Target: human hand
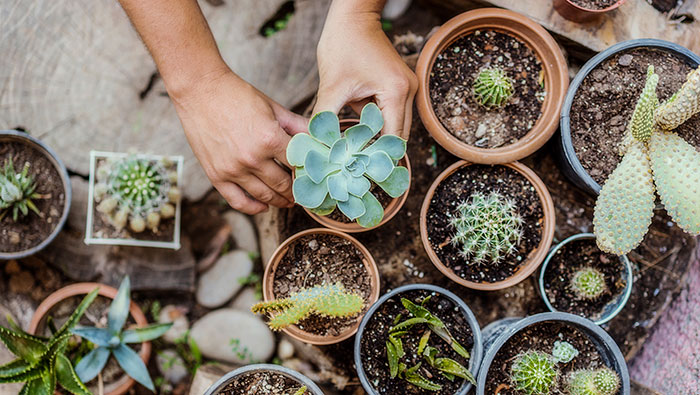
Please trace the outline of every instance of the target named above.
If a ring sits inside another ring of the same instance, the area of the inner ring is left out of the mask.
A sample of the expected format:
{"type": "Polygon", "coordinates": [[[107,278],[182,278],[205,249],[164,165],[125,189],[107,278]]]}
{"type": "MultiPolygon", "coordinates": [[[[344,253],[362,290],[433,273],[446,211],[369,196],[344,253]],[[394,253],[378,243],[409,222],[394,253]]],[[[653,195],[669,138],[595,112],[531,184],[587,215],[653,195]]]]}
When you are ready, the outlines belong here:
{"type": "Polygon", "coordinates": [[[286,147],[292,135],[306,130],[308,120],[287,110],[241,79],[227,68],[223,66],[220,70],[208,74],[192,85],[196,88],[184,90],[173,97],[173,101],[191,147],[214,186],[234,209],[249,214],[255,214],[266,210],[268,206],[287,207],[293,206],[292,182],[291,175],[283,166],[289,166],[286,159],[286,147]]]}

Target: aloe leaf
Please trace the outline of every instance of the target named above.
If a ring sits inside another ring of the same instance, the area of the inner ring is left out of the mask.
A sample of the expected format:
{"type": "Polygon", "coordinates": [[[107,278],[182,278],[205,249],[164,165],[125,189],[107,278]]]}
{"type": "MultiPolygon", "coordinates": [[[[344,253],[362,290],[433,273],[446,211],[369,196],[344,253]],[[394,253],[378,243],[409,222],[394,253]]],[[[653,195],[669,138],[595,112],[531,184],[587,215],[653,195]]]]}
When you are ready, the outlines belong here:
{"type": "Polygon", "coordinates": [[[348,142],[348,151],[352,153],[359,152],[371,139],[376,133],[372,130],[370,126],[363,124],[359,124],[349,128],[345,132],[345,137],[348,142]]]}
{"type": "Polygon", "coordinates": [[[430,336],[432,332],[428,330],[426,330],[422,336],[419,342],[418,348],[417,350],[418,354],[422,354],[424,350],[428,343],[430,336]]]}
{"type": "Polygon", "coordinates": [[[331,214],[335,210],[336,206],[336,201],[328,194],[325,198],[321,205],[315,208],[308,210],[311,212],[321,216],[325,216],[331,214]]]}
{"type": "Polygon", "coordinates": [[[54,394],[56,387],[56,379],[55,364],[55,360],[56,356],[52,356],[53,361],[50,362],[48,367],[44,371],[41,376],[41,380],[43,384],[44,389],[48,395],[54,394]]]}
{"type": "Polygon", "coordinates": [[[314,183],[308,175],[296,177],[293,183],[293,194],[296,202],[306,208],[316,208],[320,206],[325,199],[328,192],[327,180],[325,180],[320,183],[314,183]]]}
{"type": "Polygon", "coordinates": [[[348,191],[348,187],[346,177],[343,172],[339,172],[328,177],[328,191],[331,198],[339,202],[344,202],[348,200],[349,196],[348,191]]]}
{"type": "Polygon", "coordinates": [[[384,124],[384,120],[381,111],[375,103],[369,103],[362,108],[360,119],[360,123],[369,126],[375,135],[383,128],[384,124]]]}
{"type": "Polygon", "coordinates": [[[371,154],[369,157],[370,161],[366,169],[366,174],[373,180],[378,183],[384,182],[391,175],[394,168],[394,163],[387,153],[379,151],[371,154]]]}
{"type": "Polygon", "coordinates": [[[344,165],[350,157],[348,150],[348,142],[346,138],[341,138],[333,144],[328,155],[329,162],[334,163],[340,165],[344,165]]]}
{"type": "Polygon", "coordinates": [[[310,177],[313,182],[317,184],[321,183],[325,177],[334,172],[340,170],[340,165],[328,162],[328,157],[315,151],[310,151],[305,159],[304,168],[308,177],[310,177]]]}
{"type": "Polygon", "coordinates": [[[397,352],[396,347],[391,341],[386,341],[387,355],[388,362],[390,371],[390,377],[393,378],[397,377],[398,371],[399,357],[397,352]]]}
{"type": "Polygon", "coordinates": [[[84,297],[80,304],[72,314],[69,318],[57,332],[53,334],[52,338],[62,337],[70,331],[79,321],[82,317],[85,312],[88,308],[94,301],[98,294],[99,288],[96,288],[84,297]]]}
{"type": "Polygon", "coordinates": [[[154,386],[149,374],[146,366],[137,353],[127,346],[122,344],[113,350],[114,355],[121,368],[132,378],[136,381],[152,391],[155,391],[154,386]]]}
{"type": "Polygon", "coordinates": [[[373,143],[362,151],[364,154],[370,155],[373,153],[382,151],[387,153],[392,159],[396,161],[402,158],[406,152],[406,140],[394,135],[384,135],[380,137],[373,143]]]}
{"type": "Polygon", "coordinates": [[[287,161],[293,166],[299,167],[304,165],[305,159],[308,153],[312,151],[315,151],[324,155],[328,155],[330,149],[322,143],[306,133],[300,133],[292,137],[287,147],[286,151],[287,161]]]}
{"type": "Polygon", "coordinates": [[[437,317],[435,316],[428,310],[422,306],[417,305],[408,299],[404,298],[401,298],[401,302],[404,307],[415,317],[421,318],[425,319],[427,323],[439,327],[444,327],[444,323],[437,317]]]}
{"type": "Polygon", "coordinates": [[[393,198],[397,198],[405,193],[409,186],[410,182],[410,176],[407,168],[400,166],[396,166],[387,179],[381,182],[376,182],[387,194],[393,198]]]}
{"type": "Polygon", "coordinates": [[[0,379],[14,376],[20,374],[29,370],[32,366],[24,360],[20,358],[10,362],[1,366],[0,367],[0,379]]]}
{"type": "Polygon", "coordinates": [[[440,327],[433,325],[429,325],[430,329],[442,339],[451,346],[451,348],[461,356],[467,360],[470,356],[469,352],[462,346],[457,341],[444,326],[440,327]]]}
{"type": "Polygon", "coordinates": [[[12,353],[24,360],[33,365],[39,362],[42,356],[48,352],[48,348],[42,343],[25,334],[12,331],[3,327],[0,327],[0,339],[12,353]]]}
{"type": "Polygon", "coordinates": [[[76,335],[89,341],[99,346],[108,347],[110,340],[113,336],[107,328],[103,328],[85,327],[79,326],[72,329],[71,332],[76,335]]]}
{"type": "Polygon", "coordinates": [[[442,386],[432,382],[418,373],[417,371],[421,364],[419,362],[418,364],[404,372],[404,376],[407,381],[412,384],[420,388],[431,391],[440,391],[442,388],[442,386]]]}
{"type": "Polygon", "coordinates": [[[435,361],[434,366],[441,371],[450,374],[467,380],[473,384],[476,384],[474,377],[469,370],[460,364],[456,361],[449,358],[436,358],[435,361]]]}
{"type": "Polygon", "coordinates": [[[391,328],[390,327],[390,332],[395,332],[409,329],[415,325],[427,323],[429,322],[424,318],[418,317],[414,317],[406,320],[398,324],[391,328]]]}
{"type": "Polygon", "coordinates": [[[47,392],[43,382],[41,378],[37,378],[27,382],[18,395],[53,395],[53,392],[47,392]]]}
{"type": "Polygon", "coordinates": [[[340,134],[339,120],[336,114],[330,111],[324,111],[318,113],[311,118],[309,125],[309,131],[310,135],[330,147],[341,137],[340,134]]]}
{"type": "Polygon", "coordinates": [[[97,347],[84,356],[78,363],[75,368],[75,372],[82,382],[88,382],[95,378],[102,370],[105,366],[110,356],[110,350],[105,347],[97,347]]]}
{"type": "Polygon", "coordinates": [[[63,354],[58,354],[56,362],[56,378],[61,387],[75,395],[92,395],[91,393],[79,378],[77,374],[74,370],[70,360],[63,354]]]}
{"type": "Polygon", "coordinates": [[[40,377],[45,367],[43,364],[39,364],[39,365],[31,367],[28,369],[13,375],[5,377],[0,377],[0,384],[7,383],[27,382],[36,379],[40,377]]]}
{"type": "Polygon", "coordinates": [[[172,327],[173,323],[167,323],[163,324],[155,324],[142,328],[137,328],[129,330],[124,331],[122,335],[122,342],[127,343],[140,343],[150,341],[160,337],[172,327]]]}
{"type": "Polygon", "coordinates": [[[111,303],[108,313],[108,328],[110,333],[114,335],[120,333],[129,315],[130,301],[130,280],[127,275],[121,282],[117,295],[111,303]]]}
{"type": "Polygon", "coordinates": [[[362,200],[354,196],[349,195],[347,201],[340,201],[337,203],[338,207],[350,220],[354,220],[360,217],[365,214],[366,210],[362,200]]]}
{"type": "Polygon", "coordinates": [[[438,349],[434,347],[428,346],[426,346],[423,351],[422,354],[430,366],[434,366],[435,364],[436,357],[438,353],[438,349]]]}
{"type": "Polygon", "coordinates": [[[365,208],[365,213],[357,219],[357,223],[361,226],[366,228],[370,228],[375,226],[379,224],[382,220],[384,216],[384,209],[381,204],[371,192],[366,192],[361,198],[365,208]]]}

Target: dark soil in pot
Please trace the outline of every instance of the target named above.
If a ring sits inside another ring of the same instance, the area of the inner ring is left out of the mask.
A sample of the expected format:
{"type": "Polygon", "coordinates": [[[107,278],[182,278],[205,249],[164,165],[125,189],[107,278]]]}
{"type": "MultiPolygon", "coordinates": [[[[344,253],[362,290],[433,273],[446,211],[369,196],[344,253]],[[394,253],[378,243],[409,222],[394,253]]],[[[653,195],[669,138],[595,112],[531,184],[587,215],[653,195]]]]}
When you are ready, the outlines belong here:
{"type": "MultiPolygon", "coordinates": [[[[275,271],[273,291],[275,298],[284,298],[295,292],[321,284],[342,283],[347,291],[356,293],[365,299],[365,307],[360,315],[368,310],[371,291],[371,277],[362,262],[363,254],[350,241],[334,235],[326,234],[313,234],[304,236],[294,241],[288,248],[275,271]]],[[[299,323],[297,327],[306,332],[322,336],[337,336],[355,324],[359,315],[343,318],[324,317],[317,315],[312,315],[299,323]]]]}
{"type": "MultiPolygon", "coordinates": [[[[303,386],[303,384],[288,376],[280,373],[266,370],[256,370],[238,376],[222,390],[217,393],[221,395],[290,395],[294,393],[303,386]]],[[[311,393],[307,390],[304,395],[311,393]]]]}
{"type": "Polygon", "coordinates": [[[0,223],[0,252],[15,252],[27,250],[39,244],[50,236],[60,221],[65,205],[65,192],[62,178],[50,160],[41,152],[28,145],[16,142],[3,142],[0,146],[0,169],[4,168],[5,161],[11,158],[16,172],[21,172],[25,163],[30,162],[29,172],[37,186],[36,192],[48,197],[32,200],[44,217],[43,219],[30,210],[27,216],[19,215],[17,222],[13,221],[11,212],[7,213],[0,223]]]}
{"type": "Polygon", "coordinates": [[[585,9],[590,10],[602,10],[608,8],[612,6],[620,0],[569,0],[574,4],[585,9]]]}
{"type": "Polygon", "coordinates": [[[457,39],[438,55],[431,71],[430,84],[430,97],[436,114],[445,128],[456,137],[467,144],[482,148],[494,148],[511,144],[525,136],[535,124],[541,114],[541,108],[545,93],[543,68],[533,50],[522,41],[511,35],[493,30],[483,30],[470,33],[457,39]],[[472,89],[475,78],[482,69],[496,66],[502,68],[513,82],[514,93],[508,103],[501,109],[486,109],[474,99],[472,89]]]}
{"type": "Polygon", "coordinates": [[[427,214],[427,228],[430,242],[439,259],[459,276],[472,282],[498,282],[512,276],[533,249],[537,248],[540,242],[544,215],[540,200],[535,189],[527,179],[515,170],[504,166],[472,165],[462,167],[443,180],[436,189],[427,214]],[[522,235],[516,251],[509,253],[497,263],[483,262],[479,265],[469,264],[461,254],[459,248],[450,242],[455,230],[450,221],[460,204],[476,192],[481,192],[487,195],[495,191],[514,201],[517,211],[523,220],[522,235]]]}
{"type": "Polygon", "coordinates": [[[555,341],[566,341],[575,347],[579,353],[570,363],[558,363],[559,373],[558,384],[550,393],[555,394],[567,394],[564,386],[567,374],[580,369],[596,368],[604,366],[601,356],[598,350],[586,334],[572,325],[566,323],[545,321],[530,326],[513,335],[499,350],[489,368],[485,390],[485,394],[514,395],[523,395],[512,387],[512,382],[510,378],[510,373],[515,357],[530,350],[534,350],[551,354],[555,341]]]}
{"type": "MultiPolygon", "coordinates": [[[[452,382],[443,377],[437,370],[429,366],[421,356],[416,355],[419,341],[424,332],[429,328],[424,325],[417,325],[411,328],[406,335],[401,338],[406,355],[400,361],[410,367],[422,362],[420,371],[424,376],[443,388],[438,392],[434,392],[423,390],[399,378],[391,378],[388,363],[386,345],[389,328],[393,326],[398,315],[401,321],[411,316],[401,303],[401,297],[416,302],[430,296],[424,307],[441,319],[454,338],[467,350],[472,349],[473,336],[468,322],[458,307],[449,299],[442,296],[438,293],[419,290],[399,294],[383,303],[374,313],[367,323],[361,341],[361,358],[363,367],[369,381],[378,393],[391,395],[426,394],[454,394],[462,387],[464,380],[457,378],[452,382]]],[[[432,333],[428,345],[438,348],[438,356],[451,358],[466,367],[470,366],[468,361],[460,356],[444,341],[432,333]]]]}
{"type": "MultiPolygon", "coordinates": [[[[574,98],[570,113],[571,136],[576,155],[584,168],[596,182],[602,185],[621,160],[619,148],[636,103],[643,88],[649,64],[653,65],[660,78],[657,90],[658,98],[662,102],[673,95],[683,83],[687,75],[692,69],[684,60],[669,52],[655,49],[636,48],[619,53],[603,62],[584,78],[574,98]]],[[[697,114],[674,131],[697,149],[700,149],[700,115],[697,114]]]]}
{"type": "MultiPolygon", "coordinates": [[[[370,191],[377,199],[385,210],[385,216],[386,214],[386,208],[394,199],[383,191],[382,188],[373,182],[372,181],[370,191]]],[[[352,221],[336,207],[336,209],[330,214],[326,217],[332,220],[343,223],[351,223],[356,221],[352,221]]]]}
{"type": "Polygon", "coordinates": [[[578,239],[570,242],[561,247],[549,262],[544,275],[544,287],[548,298],[553,307],[557,310],[579,315],[594,320],[600,319],[601,313],[606,305],[623,293],[626,286],[626,281],[624,277],[624,267],[617,256],[605,253],[598,249],[594,239],[578,239]],[[578,298],[570,286],[571,280],[576,272],[584,267],[591,267],[602,273],[605,277],[606,289],[600,296],[593,300],[578,298]]]}

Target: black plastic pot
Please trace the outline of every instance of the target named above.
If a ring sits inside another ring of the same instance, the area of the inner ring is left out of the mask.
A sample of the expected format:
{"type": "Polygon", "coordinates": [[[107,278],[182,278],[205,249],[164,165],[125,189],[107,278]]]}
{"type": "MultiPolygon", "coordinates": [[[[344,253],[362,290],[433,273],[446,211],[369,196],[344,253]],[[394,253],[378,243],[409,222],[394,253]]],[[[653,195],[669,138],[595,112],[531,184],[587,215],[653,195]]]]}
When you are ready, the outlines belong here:
{"type": "MultiPolygon", "coordinates": [[[[373,314],[384,302],[398,294],[416,290],[423,290],[437,293],[449,299],[459,307],[467,320],[471,329],[473,336],[473,346],[470,352],[469,366],[468,368],[473,374],[478,372],[482,357],[483,352],[482,337],[479,325],[474,315],[464,301],[453,293],[441,287],[425,284],[412,284],[399,287],[384,295],[374,304],[373,304],[365,315],[359,327],[354,344],[354,360],[358,376],[365,391],[369,394],[375,395],[378,394],[374,387],[370,384],[361,361],[361,340],[366,326],[373,314]]],[[[471,383],[466,381],[460,389],[455,395],[464,395],[468,393],[472,387],[471,383]]]]}
{"type": "Polygon", "coordinates": [[[634,48],[643,47],[656,49],[673,53],[686,61],[693,69],[700,64],[700,56],[680,45],[659,39],[636,39],[618,43],[601,52],[592,58],[584,65],[570,84],[561,112],[560,123],[560,133],[557,139],[555,153],[558,159],[561,171],[578,187],[594,196],[598,194],[601,187],[588,173],[581,164],[574,150],[571,137],[570,121],[569,117],[572,104],[575,96],[584,78],[595,68],[604,61],[620,52],[634,48]]]}
{"type": "Polygon", "coordinates": [[[271,364],[255,364],[244,366],[227,373],[207,390],[204,395],[214,395],[225,388],[228,384],[232,382],[235,377],[252,372],[259,371],[272,371],[289,377],[297,381],[302,385],[306,386],[308,391],[315,395],[324,395],[320,389],[312,380],[298,372],[279,365],[271,364]]]}
{"type": "Polygon", "coordinates": [[[630,381],[628,369],[624,358],[615,341],[602,329],[590,320],[572,314],[559,312],[539,313],[525,318],[506,318],[490,323],[483,330],[485,349],[485,355],[477,379],[476,395],[484,395],[487,376],[490,366],[499,350],[510,338],[523,329],[534,324],[546,321],[556,321],[563,322],[573,325],[586,334],[598,350],[603,363],[617,372],[621,380],[620,395],[630,395],[630,381]]]}
{"type": "Polygon", "coordinates": [[[68,173],[65,166],[58,156],[51,148],[41,141],[33,137],[26,133],[14,130],[0,130],[0,143],[7,142],[17,142],[28,146],[44,154],[49,161],[51,162],[61,178],[65,196],[65,204],[59,221],[51,234],[39,244],[26,250],[14,252],[4,252],[0,251],[0,260],[5,260],[18,259],[32,255],[43,249],[54,240],[65,224],[71,206],[72,192],[70,180],[68,173]]]}

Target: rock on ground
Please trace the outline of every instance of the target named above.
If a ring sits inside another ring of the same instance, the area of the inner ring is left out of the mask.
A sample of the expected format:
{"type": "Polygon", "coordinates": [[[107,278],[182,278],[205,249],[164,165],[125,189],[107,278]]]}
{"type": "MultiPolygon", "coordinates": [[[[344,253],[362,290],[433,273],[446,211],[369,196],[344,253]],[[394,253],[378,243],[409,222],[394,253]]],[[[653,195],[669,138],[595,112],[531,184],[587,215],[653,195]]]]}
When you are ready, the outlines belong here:
{"type": "Polygon", "coordinates": [[[260,301],[256,293],[256,290],[252,287],[245,287],[233,301],[230,306],[232,308],[238,310],[247,312],[252,314],[251,309],[252,306],[260,301]]]}
{"type": "Polygon", "coordinates": [[[164,350],[159,353],[156,358],[158,369],[163,376],[165,380],[173,384],[177,384],[185,379],[190,375],[183,359],[173,350],[167,349],[169,350],[164,350]]]}
{"type": "Polygon", "coordinates": [[[249,217],[237,211],[229,211],[224,214],[224,218],[232,230],[232,236],[236,243],[236,248],[242,250],[253,253],[259,253],[258,240],[255,227],[249,217]]]}
{"type": "Polygon", "coordinates": [[[183,338],[189,329],[189,321],[183,309],[173,305],[168,305],[161,309],[158,319],[159,323],[173,323],[173,326],[163,335],[163,339],[169,343],[173,343],[177,340],[183,338]]]}
{"type": "Polygon", "coordinates": [[[237,250],[221,256],[217,262],[207,271],[200,276],[198,283],[196,294],[197,302],[203,306],[209,308],[215,308],[221,306],[231,299],[240,289],[242,285],[239,280],[245,278],[251,274],[253,267],[253,262],[248,252],[241,250],[237,250]]]}

